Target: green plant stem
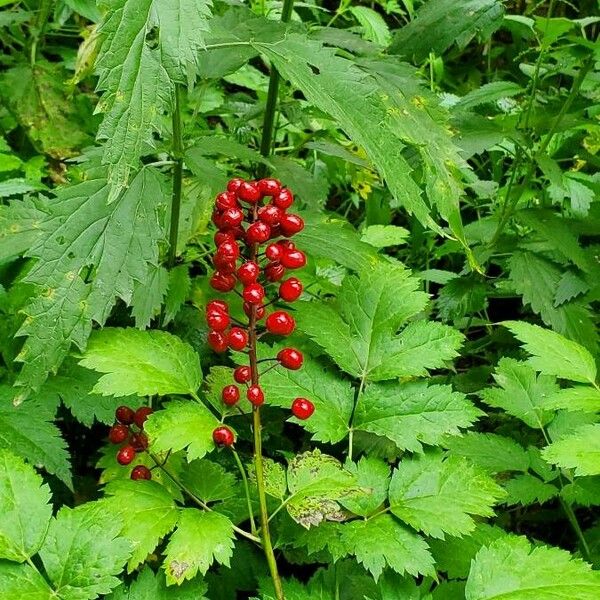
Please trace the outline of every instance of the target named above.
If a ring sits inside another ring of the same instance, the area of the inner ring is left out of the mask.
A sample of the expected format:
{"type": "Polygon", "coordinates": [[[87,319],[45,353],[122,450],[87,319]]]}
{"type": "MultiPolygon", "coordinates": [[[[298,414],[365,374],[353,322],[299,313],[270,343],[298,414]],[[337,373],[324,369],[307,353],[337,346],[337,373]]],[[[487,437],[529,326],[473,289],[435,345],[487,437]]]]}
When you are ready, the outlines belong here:
{"type": "Polygon", "coordinates": [[[172,196],[170,220],[169,241],[169,247],[167,265],[169,269],[173,268],[176,261],[182,191],[183,165],[183,145],[181,111],[181,102],[182,84],[176,84],[174,95],[174,108],[172,118],[173,140],[172,144],[173,170],[173,177],[172,196]]]}
{"type": "Polygon", "coordinates": [[[354,398],[352,411],[349,422],[348,449],[348,459],[352,462],[353,456],[353,421],[357,405],[359,401],[365,385],[366,381],[366,374],[361,377],[360,383],[356,390],[354,398]]]}
{"type": "Polygon", "coordinates": [[[245,491],[247,502],[249,517],[251,528],[252,535],[256,535],[256,526],[254,518],[254,512],[252,506],[249,487],[246,471],[236,450],[232,447],[232,452],[240,473],[241,475],[245,491]]]}
{"type": "Polygon", "coordinates": [[[31,66],[34,66],[37,59],[37,50],[39,41],[43,35],[50,13],[52,5],[52,0],[41,0],[39,10],[35,24],[32,30],[32,42],[30,50],[30,62],[31,66]]]}

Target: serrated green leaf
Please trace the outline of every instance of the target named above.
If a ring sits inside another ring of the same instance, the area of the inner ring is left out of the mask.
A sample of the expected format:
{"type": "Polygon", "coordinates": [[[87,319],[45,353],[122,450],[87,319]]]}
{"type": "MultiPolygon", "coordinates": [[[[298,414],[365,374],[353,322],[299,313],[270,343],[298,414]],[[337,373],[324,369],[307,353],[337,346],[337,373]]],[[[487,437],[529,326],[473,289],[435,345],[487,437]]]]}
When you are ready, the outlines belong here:
{"type": "Polygon", "coordinates": [[[51,589],[41,574],[33,569],[30,565],[22,564],[18,564],[2,561],[0,564],[0,600],[14,600],[18,599],[37,600],[54,600],[56,597],[54,590],[51,589]]]}
{"type": "Polygon", "coordinates": [[[205,459],[191,461],[186,467],[182,476],[182,483],[198,498],[207,503],[230,498],[236,493],[236,477],[231,473],[227,471],[220,465],[205,459]]]}
{"type": "Polygon", "coordinates": [[[501,387],[484,389],[480,394],[485,403],[491,406],[501,408],[508,413],[520,419],[530,427],[538,429],[551,421],[554,415],[547,405],[547,400],[555,394],[559,389],[552,375],[538,375],[528,364],[509,358],[501,358],[498,364],[494,376],[495,381],[501,387]]]}
{"type": "MultiPolygon", "coordinates": [[[[0,522],[0,558],[20,562],[27,560],[38,551],[42,544],[52,515],[52,508],[50,504],[50,491],[33,469],[10,451],[2,449],[0,453],[0,510],[3,516],[0,522]]],[[[3,584],[0,583],[0,592],[3,584]]]]}
{"type": "Polygon", "coordinates": [[[214,561],[228,566],[234,544],[233,525],[227,517],[215,512],[205,512],[195,509],[183,509],[180,514],[176,531],[172,535],[165,552],[165,562],[164,566],[168,584],[175,583],[180,583],[186,579],[193,579],[198,572],[205,574],[214,561]]]}
{"type": "Polygon", "coordinates": [[[457,109],[468,110],[485,103],[495,102],[499,100],[520,94],[525,91],[521,86],[513,82],[507,81],[495,81],[485,84],[472,90],[460,99],[453,108],[457,109]]]}
{"type": "Polygon", "coordinates": [[[175,317],[184,303],[191,288],[191,280],[189,274],[189,268],[185,265],[179,265],[169,271],[168,287],[167,294],[165,301],[165,325],[171,322],[175,317]]]}
{"type": "Polygon", "coordinates": [[[466,600],[575,600],[595,600],[600,593],[600,572],[590,570],[592,567],[563,550],[546,546],[533,547],[525,537],[511,537],[498,540],[480,550],[473,560],[466,587],[466,600]]]}
{"type": "Polygon", "coordinates": [[[377,248],[383,248],[391,246],[402,245],[408,241],[406,239],[409,235],[409,231],[402,227],[391,225],[372,225],[367,227],[362,231],[361,240],[377,248]]]}
{"type": "Polygon", "coordinates": [[[390,479],[390,466],[379,458],[364,455],[357,463],[347,461],[344,466],[346,470],[354,474],[360,490],[340,500],[341,505],[359,516],[367,517],[378,509],[387,498],[390,479]]]}
{"type": "Polygon", "coordinates": [[[141,396],[177,394],[194,394],[200,385],[202,377],[199,358],[191,346],[176,336],[163,331],[142,331],[135,329],[106,328],[94,333],[79,364],[87,368],[103,373],[92,391],[105,395],[124,396],[134,394],[141,396]]]}
{"type": "Polygon", "coordinates": [[[150,265],[147,277],[145,282],[135,282],[132,298],[132,315],[135,319],[135,326],[140,329],[144,329],[149,326],[153,318],[157,316],[161,310],[164,298],[167,292],[169,281],[169,271],[164,267],[160,266],[150,265]]]}
{"type": "Polygon", "coordinates": [[[577,276],[571,271],[566,271],[561,277],[556,290],[554,301],[554,307],[557,307],[580,295],[589,291],[589,285],[577,276]]]}
{"type": "Polygon", "coordinates": [[[413,382],[402,384],[369,384],[359,399],[356,409],[353,424],[354,429],[373,433],[391,439],[400,449],[419,452],[423,450],[422,444],[437,445],[446,434],[458,434],[461,428],[466,428],[473,424],[481,413],[462,393],[454,392],[450,386],[428,386],[423,382],[413,382]]]}
{"type": "Polygon", "coordinates": [[[600,424],[595,423],[581,427],[546,447],[542,452],[543,457],[549,462],[565,468],[573,468],[576,475],[600,475],[600,424]]]}
{"type": "Polygon", "coordinates": [[[548,399],[547,404],[548,407],[555,410],[562,409],[570,411],[600,412],[600,390],[591,386],[575,386],[575,387],[560,389],[548,399]]]}
{"type": "Polygon", "coordinates": [[[552,331],[525,322],[515,321],[505,321],[504,325],[516,336],[523,345],[524,349],[532,355],[528,361],[531,366],[543,373],[570,380],[585,383],[590,382],[594,384],[597,372],[595,362],[591,354],[582,346],[552,331]]]}
{"type": "Polygon", "coordinates": [[[371,8],[364,6],[350,6],[349,10],[361,25],[364,38],[381,46],[387,46],[391,39],[390,31],[385,21],[381,15],[371,8]]]}
{"type": "Polygon", "coordinates": [[[529,467],[529,457],[525,449],[516,442],[510,438],[491,433],[469,432],[462,436],[456,436],[447,438],[442,445],[450,450],[453,454],[464,457],[483,468],[493,473],[497,473],[509,471],[527,471],[529,467]]]}
{"type": "Polygon", "coordinates": [[[128,562],[128,571],[131,572],[144,562],[149,554],[154,551],[162,538],[172,531],[176,524],[179,512],[170,493],[161,485],[154,481],[133,481],[129,480],[114,480],[106,486],[105,493],[110,499],[111,508],[119,517],[121,524],[119,535],[130,541],[132,546],[132,553],[128,562]]]}
{"type": "Polygon", "coordinates": [[[41,234],[39,223],[46,218],[47,214],[43,209],[43,202],[34,198],[26,198],[22,200],[16,200],[7,205],[0,205],[0,262],[15,258],[29,249],[41,234]]]}
{"type": "Polygon", "coordinates": [[[576,504],[587,507],[600,505],[600,477],[597,476],[593,477],[578,477],[572,482],[565,485],[560,492],[561,497],[565,499],[570,504],[576,504]]]}
{"type": "Polygon", "coordinates": [[[130,543],[118,535],[122,523],[101,503],[89,503],[74,509],[63,507],[51,522],[45,541],[39,553],[48,576],[55,587],[57,596],[65,600],[91,600],[102,594],[107,594],[120,583],[116,575],[120,573],[130,554],[130,543]]]}
{"type": "Polygon", "coordinates": [[[466,460],[455,456],[444,459],[441,453],[433,452],[403,460],[393,474],[389,492],[390,505],[393,513],[408,524],[432,537],[443,538],[445,533],[452,535],[459,535],[468,533],[474,529],[475,523],[471,515],[490,516],[494,514],[492,506],[505,495],[504,491],[488,476],[466,460]]]}
{"type": "Polygon", "coordinates": [[[171,450],[175,452],[186,448],[188,461],[200,458],[215,448],[212,438],[212,432],[220,423],[204,405],[193,401],[172,401],[165,405],[164,409],[156,412],[149,418],[145,425],[145,430],[149,438],[152,450],[158,453],[171,450]]]}
{"type": "Polygon", "coordinates": [[[504,489],[508,492],[508,497],[504,499],[504,503],[508,505],[514,505],[519,504],[526,506],[533,504],[542,504],[554,497],[558,495],[559,490],[555,486],[545,482],[531,474],[523,473],[509,480],[504,485],[504,489]]]}

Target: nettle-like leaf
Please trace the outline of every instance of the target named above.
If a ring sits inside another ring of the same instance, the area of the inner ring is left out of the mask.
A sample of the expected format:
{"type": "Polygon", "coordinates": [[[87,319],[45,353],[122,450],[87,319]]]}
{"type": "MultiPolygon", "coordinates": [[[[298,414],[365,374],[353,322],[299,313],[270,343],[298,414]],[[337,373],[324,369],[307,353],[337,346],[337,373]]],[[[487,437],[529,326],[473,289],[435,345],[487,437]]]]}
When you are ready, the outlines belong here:
{"type": "Polygon", "coordinates": [[[504,488],[509,495],[504,499],[504,504],[511,505],[519,504],[526,506],[533,504],[542,504],[558,495],[559,491],[554,485],[545,482],[535,476],[528,473],[523,473],[509,480],[504,484],[504,488]]]}
{"type": "Polygon", "coordinates": [[[422,444],[437,445],[446,434],[458,434],[461,428],[468,428],[482,413],[463,394],[452,391],[452,387],[438,385],[429,387],[423,382],[413,382],[403,384],[389,383],[368,385],[358,401],[353,423],[354,429],[384,436],[393,441],[400,449],[419,452],[423,450],[422,444]]]}
{"type": "Polygon", "coordinates": [[[94,333],[79,364],[104,374],[94,387],[93,391],[104,395],[125,396],[132,394],[141,396],[179,394],[195,394],[202,380],[202,376],[199,357],[190,345],[176,336],[164,331],[141,331],[136,329],[106,328],[94,333]]]}
{"type": "Polygon", "coordinates": [[[518,339],[523,345],[524,349],[532,355],[527,362],[535,369],[543,373],[578,382],[594,384],[597,372],[594,359],[588,350],[579,344],[570,340],[555,332],[521,321],[507,321],[503,323],[518,339]]]}
{"type": "Polygon", "coordinates": [[[199,51],[204,45],[203,33],[207,30],[207,20],[210,15],[211,0],[179,0],[172,2],[161,0],[141,0],[133,4],[124,0],[104,0],[103,5],[107,15],[99,30],[101,45],[96,66],[99,74],[98,90],[105,91],[97,110],[106,113],[98,131],[98,139],[105,142],[103,160],[110,168],[109,181],[112,187],[111,200],[127,185],[131,171],[138,167],[139,159],[146,147],[153,147],[152,133],[157,127],[161,114],[169,107],[173,80],[184,82],[195,78],[199,51]]]}
{"type": "Polygon", "coordinates": [[[377,381],[406,376],[420,376],[428,374],[428,370],[443,367],[445,362],[455,357],[463,338],[459,332],[448,326],[428,321],[415,321],[406,325],[408,319],[423,310],[427,302],[426,294],[417,290],[418,280],[410,276],[410,272],[399,266],[382,264],[358,276],[346,276],[337,300],[333,303],[299,302],[296,307],[300,329],[306,333],[327,352],[342,369],[355,377],[377,381]]]}
{"type": "Polygon", "coordinates": [[[43,542],[52,514],[52,508],[50,504],[50,491],[48,487],[35,472],[33,468],[9,451],[2,449],[0,453],[0,511],[2,515],[0,522],[0,558],[18,562],[24,562],[37,553],[43,542]]]}
{"type": "Polygon", "coordinates": [[[178,451],[186,448],[188,461],[200,458],[215,448],[212,438],[212,433],[219,422],[205,405],[192,401],[172,401],[165,405],[164,409],[153,413],[145,424],[145,430],[150,440],[152,450],[158,453],[172,451],[178,451]]]}
{"type": "Polygon", "coordinates": [[[54,414],[55,406],[49,406],[44,400],[44,396],[37,396],[29,399],[17,405],[13,404],[14,389],[7,385],[0,384],[0,448],[8,449],[34,464],[43,466],[47,471],[55,475],[65,483],[68,487],[72,487],[71,468],[66,444],[58,428],[54,423],[54,414]]]}
{"type": "Polygon", "coordinates": [[[555,600],[560,599],[595,600],[600,594],[600,572],[591,570],[591,566],[563,550],[546,546],[533,546],[525,537],[511,537],[500,539],[481,549],[473,560],[466,587],[466,600],[493,600],[501,598],[505,600],[555,600]]]}
{"type": "Polygon", "coordinates": [[[84,182],[58,190],[57,199],[45,201],[43,207],[47,218],[38,224],[39,236],[27,254],[37,260],[26,277],[26,282],[34,284],[40,292],[21,311],[27,316],[17,335],[28,336],[17,359],[24,363],[17,384],[37,390],[50,372],[55,372],[73,344],[83,351],[91,332],[93,320],[103,325],[118,297],[130,304],[136,283],[144,281],[150,264],[158,264],[158,246],[164,235],[160,216],[168,200],[162,175],[151,167],[142,169],[125,192],[112,204],[107,203],[109,192],[104,169],[91,168],[84,182]]]}
{"type": "Polygon", "coordinates": [[[549,445],[542,452],[543,457],[549,462],[565,468],[574,468],[576,475],[600,475],[600,424],[596,423],[578,428],[574,431],[549,445]]]}
{"type": "Polygon", "coordinates": [[[555,378],[551,375],[537,374],[533,368],[528,364],[509,358],[501,358],[495,371],[494,378],[500,387],[484,389],[480,393],[481,397],[485,403],[491,406],[500,408],[522,421],[532,428],[539,428],[548,424],[554,416],[554,412],[548,408],[548,399],[559,391],[555,378]]]}
{"type": "Polygon", "coordinates": [[[408,524],[432,537],[443,538],[445,533],[452,535],[466,534],[473,530],[475,523],[471,515],[490,516],[494,514],[492,506],[506,494],[493,479],[463,458],[452,456],[445,458],[438,451],[403,460],[393,474],[389,492],[389,498],[392,512],[408,524]]]}
{"type": "Polygon", "coordinates": [[[340,500],[340,504],[355,514],[366,517],[376,511],[387,499],[391,474],[389,465],[381,459],[364,455],[357,463],[346,461],[344,468],[356,476],[357,485],[362,489],[340,500]]]}
{"type": "Polygon", "coordinates": [[[227,517],[215,512],[204,512],[197,509],[183,509],[180,514],[176,530],[172,535],[165,552],[166,556],[164,566],[168,583],[180,583],[186,579],[193,579],[199,571],[204,576],[213,562],[228,565],[233,552],[234,542],[233,524],[227,517]]]}
{"type": "Polygon", "coordinates": [[[111,510],[119,517],[122,523],[119,535],[130,541],[132,545],[132,553],[128,563],[129,573],[137,568],[156,547],[162,538],[172,531],[176,524],[179,512],[172,497],[166,488],[154,481],[132,481],[128,479],[113,481],[106,486],[105,493],[109,498],[111,510]]]}
{"type": "Polygon", "coordinates": [[[575,387],[560,389],[548,399],[547,403],[548,407],[555,410],[562,409],[570,411],[595,412],[600,412],[600,389],[590,386],[575,386],[575,387]]]}

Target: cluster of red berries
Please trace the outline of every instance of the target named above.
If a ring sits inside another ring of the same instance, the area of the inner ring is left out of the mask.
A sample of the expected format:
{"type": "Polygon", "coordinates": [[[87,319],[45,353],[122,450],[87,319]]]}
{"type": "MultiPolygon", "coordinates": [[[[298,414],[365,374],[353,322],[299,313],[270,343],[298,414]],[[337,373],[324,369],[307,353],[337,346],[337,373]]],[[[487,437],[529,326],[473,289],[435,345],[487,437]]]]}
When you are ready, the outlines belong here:
{"type": "MultiPolygon", "coordinates": [[[[304,222],[299,215],[286,212],[294,200],[292,192],[275,179],[269,178],[250,182],[236,177],[229,182],[226,191],[217,196],[212,219],[218,230],[214,237],[217,248],[213,260],[216,270],[210,280],[211,287],[220,292],[235,291],[242,299],[244,312],[249,319],[247,324],[238,322],[230,316],[228,303],[220,300],[210,301],[206,308],[206,319],[209,326],[208,343],[217,352],[225,352],[228,348],[241,352],[255,342],[251,337],[259,326],[270,334],[288,336],[295,330],[295,321],[289,313],[283,310],[275,310],[267,315],[267,308],[276,301],[294,302],[303,292],[302,282],[295,277],[284,278],[288,270],[298,269],[306,265],[306,256],[289,238],[304,229],[304,222]],[[266,287],[277,284],[276,298],[266,302],[266,287]],[[236,289],[239,283],[241,291],[236,289]]],[[[248,366],[240,366],[234,370],[234,382],[247,386],[246,397],[256,408],[264,403],[264,393],[258,382],[259,375],[248,366]]],[[[300,351],[289,347],[281,350],[273,360],[285,368],[296,370],[302,366],[303,357],[300,351]]],[[[305,398],[295,398],[291,410],[297,418],[308,419],[314,411],[314,404],[305,398]]],[[[231,446],[234,441],[233,433],[224,425],[213,432],[214,443],[223,446],[231,446]]],[[[235,405],[241,398],[239,386],[232,384],[222,390],[222,401],[229,406],[235,405]]]]}
{"type": "MultiPolygon", "coordinates": [[[[124,466],[129,465],[134,459],[137,454],[146,451],[148,447],[148,440],[143,431],[145,423],[149,415],[153,412],[152,408],[144,406],[135,411],[131,408],[127,406],[119,406],[115,412],[116,422],[111,428],[109,432],[109,441],[114,444],[122,444],[126,442],[117,453],[117,461],[124,466]],[[132,429],[134,425],[138,431],[132,429]]],[[[139,465],[134,467],[131,473],[131,479],[136,480],[150,480],[152,476],[150,469],[143,465],[139,465]]]]}

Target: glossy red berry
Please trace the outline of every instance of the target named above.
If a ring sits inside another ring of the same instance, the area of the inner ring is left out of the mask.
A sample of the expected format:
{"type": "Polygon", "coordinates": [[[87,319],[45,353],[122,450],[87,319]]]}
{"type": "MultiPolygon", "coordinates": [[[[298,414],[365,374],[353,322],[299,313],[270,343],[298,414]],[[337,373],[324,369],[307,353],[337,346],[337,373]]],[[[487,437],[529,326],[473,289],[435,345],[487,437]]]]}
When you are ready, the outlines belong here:
{"type": "Polygon", "coordinates": [[[292,214],[284,214],[281,218],[279,224],[283,235],[288,237],[293,235],[303,230],[304,226],[304,222],[302,218],[298,215],[292,214]]]}
{"type": "Polygon", "coordinates": [[[234,379],[237,383],[244,384],[251,380],[251,371],[250,367],[246,366],[239,366],[234,370],[233,375],[234,379]]]}
{"type": "Polygon", "coordinates": [[[217,248],[216,255],[225,260],[231,261],[235,261],[240,255],[240,250],[239,246],[236,242],[226,241],[217,248]]]}
{"type": "Polygon", "coordinates": [[[266,178],[258,181],[257,186],[259,190],[263,196],[274,196],[280,193],[281,187],[281,183],[277,179],[271,178],[266,178]]]}
{"type": "Polygon", "coordinates": [[[131,437],[130,443],[138,453],[143,452],[148,448],[148,439],[145,434],[141,433],[134,433],[131,437]]]}
{"type": "MultiPolygon", "coordinates": [[[[243,310],[247,317],[251,317],[252,311],[252,307],[253,305],[247,302],[243,302],[243,310]]],[[[256,314],[256,318],[259,320],[263,319],[265,315],[265,310],[264,306],[257,306],[256,314]]]]}
{"type": "Polygon", "coordinates": [[[219,300],[213,300],[208,302],[206,306],[206,313],[212,312],[214,311],[218,312],[222,312],[228,315],[229,307],[226,301],[219,300]]]}
{"type": "Polygon", "coordinates": [[[283,249],[281,245],[277,243],[273,243],[275,244],[270,244],[266,247],[265,251],[265,255],[269,261],[278,261],[283,253],[283,249]]]}
{"type": "Polygon", "coordinates": [[[295,322],[292,316],[283,311],[275,311],[266,318],[266,327],[269,332],[273,334],[285,336],[289,335],[295,330],[295,322]]]}
{"type": "Polygon", "coordinates": [[[145,423],[149,416],[149,415],[153,413],[153,409],[147,406],[143,406],[138,409],[135,413],[134,418],[134,423],[141,429],[143,428],[145,423]]]}
{"type": "Polygon", "coordinates": [[[240,393],[239,388],[235,385],[228,385],[223,388],[222,393],[222,400],[227,406],[231,406],[235,404],[239,401],[240,397],[240,393]]]}
{"type": "Polygon", "coordinates": [[[235,438],[233,433],[227,426],[221,426],[216,428],[213,432],[213,439],[214,443],[218,446],[230,447],[234,444],[235,438]]]}
{"type": "Polygon", "coordinates": [[[131,479],[136,481],[141,480],[152,480],[152,474],[149,468],[144,465],[138,465],[134,467],[131,473],[131,479]]]}
{"type": "Polygon", "coordinates": [[[216,269],[221,273],[225,275],[229,275],[235,272],[237,264],[235,260],[229,260],[224,258],[217,253],[213,258],[213,263],[216,269]]]}
{"type": "Polygon", "coordinates": [[[230,322],[230,317],[226,313],[214,311],[212,311],[206,314],[206,321],[210,328],[216,331],[223,331],[229,326],[230,322]]]}
{"type": "Polygon", "coordinates": [[[239,208],[239,204],[237,199],[237,195],[233,192],[227,191],[217,195],[215,203],[216,208],[220,211],[225,211],[230,208],[239,208]]]}
{"type": "Polygon", "coordinates": [[[222,292],[226,292],[230,291],[235,288],[236,282],[236,278],[231,274],[217,272],[210,278],[210,283],[211,287],[216,290],[222,292]]]}
{"type": "Polygon", "coordinates": [[[281,264],[287,268],[292,269],[303,268],[306,264],[306,258],[305,254],[301,251],[296,249],[287,249],[283,254],[280,260],[281,264]]]}
{"type": "Polygon", "coordinates": [[[244,181],[242,178],[233,178],[228,182],[227,186],[227,190],[230,192],[237,192],[240,187],[244,181]]]}
{"type": "Polygon", "coordinates": [[[243,350],[247,346],[248,342],[248,333],[244,329],[237,327],[232,327],[227,335],[227,340],[228,346],[234,350],[238,351],[243,350]]]}
{"type": "Polygon", "coordinates": [[[225,231],[217,231],[214,236],[214,241],[216,246],[219,246],[225,242],[230,242],[235,243],[236,237],[233,230],[227,230],[225,231]]]}
{"type": "Polygon", "coordinates": [[[226,227],[222,220],[222,212],[217,210],[214,210],[211,218],[216,227],[221,230],[226,229],[226,227]]]}
{"type": "Polygon", "coordinates": [[[258,385],[250,385],[247,391],[247,399],[255,406],[261,406],[264,402],[264,394],[261,387],[258,385]]]}
{"type": "Polygon", "coordinates": [[[243,200],[250,203],[256,203],[261,199],[262,195],[258,188],[258,186],[252,183],[248,182],[243,182],[239,187],[237,191],[238,197],[243,200]]]}
{"type": "Polygon", "coordinates": [[[301,284],[300,280],[294,277],[290,277],[281,283],[279,290],[279,295],[284,301],[288,302],[292,302],[298,299],[302,293],[303,289],[302,282],[301,284]]]}
{"type": "Polygon", "coordinates": [[[257,283],[251,283],[244,287],[242,294],[244,301],[250,304],[261,304],[265,296],[265,292],[264,288],[261,284],[257,283]]]}
{"type": "Polygon", "coordinates": [[[245,285],[255,283],[260,273],[260,267],[256,262],[252,261],[248,261],[243,264],[238,268],[237,273],[238,280],[245,285]]]}
{"type": "Polygon", "coordinates": [[[244,219],[244,214],[241,209],[235,207],[229,208],[224,211],[221,217],[221,222],[227,227],[232,228],[236,227],[242,223],[244,219]]]}
{"type": "Polygon", "coordinates": [[[298,397],[293,401],[291,409],[294,416],[299,419],[304,420],[309,418],[314,412],[315,408],[313,403],[309,400],[305,398],[298,397]]]}
{"type": "Polygon", "coordinates": [[[260,220],[266,223],[270,226],[273,226],[279,224],[280,220],[285,217],[283,211],[278,207],[274,205],[270,204],[260,208],[258,211],[258,216],[260,220]]]}
{"type": "Polygon", "coordinates": [[[245,238],[248,244],[252,244],[259,243],[263,243],[269,239],[271,234],[271,230],[270,226],[265,223],[261,221],[257,221],[248,227],[246,231],[245,238]]]}
{"type": "Polygon", "coordinates": [[[133,423],[134,413],[133,409],[127,406],[119,406],[115,412],[115,416],[118,422],[122,424],[127,425],[133,423]]]}
{"type": "Polygon", "coordinates": [[[119,444],[123,442],[128,438],[129,434],[129,428],[125,425],[120,423],[111,427],[109,431],[109,441],[113,444],[119,444]]]}
{"type": "Polygon", "coordinates": [[[271,282],[275,282],[281,280],[285,274],[285,268],[278,262],[272,262],[266,266],[264,271],[266,279],[271,282]]]}
{"type": "Polygon", "coordinates": [[[117,461],[122,465],[127,465],[131,463],[134,459],[136,454],[135,448],[130,445],[126,445],[119,450],[117,454],[117,461]]]}
{"type": "Polygon", "coordinates": [[[225,352],[228,346],[227,340],[226,336],[222,333],[217,331],[209,331],[207,338],[208,343],[214,351],[220,353],[225,352]]]}
{"type": "Polygon", "coordinates": [[[303,356],[301,352],[295,349],[290,347],[286,347],[279,351],[277,355],[277,359],[282,366],[291,370],[296,370],[300,369],[303,363],[303,356]]]}
{"type": "Polygon", "coordinates": [[[292,193],[289,189],[285,188],[280,191],[278,195],[273,198],[273,203],[280,208],[285,210],[291,206],[293,202],[294,198],[292,193]]]}

